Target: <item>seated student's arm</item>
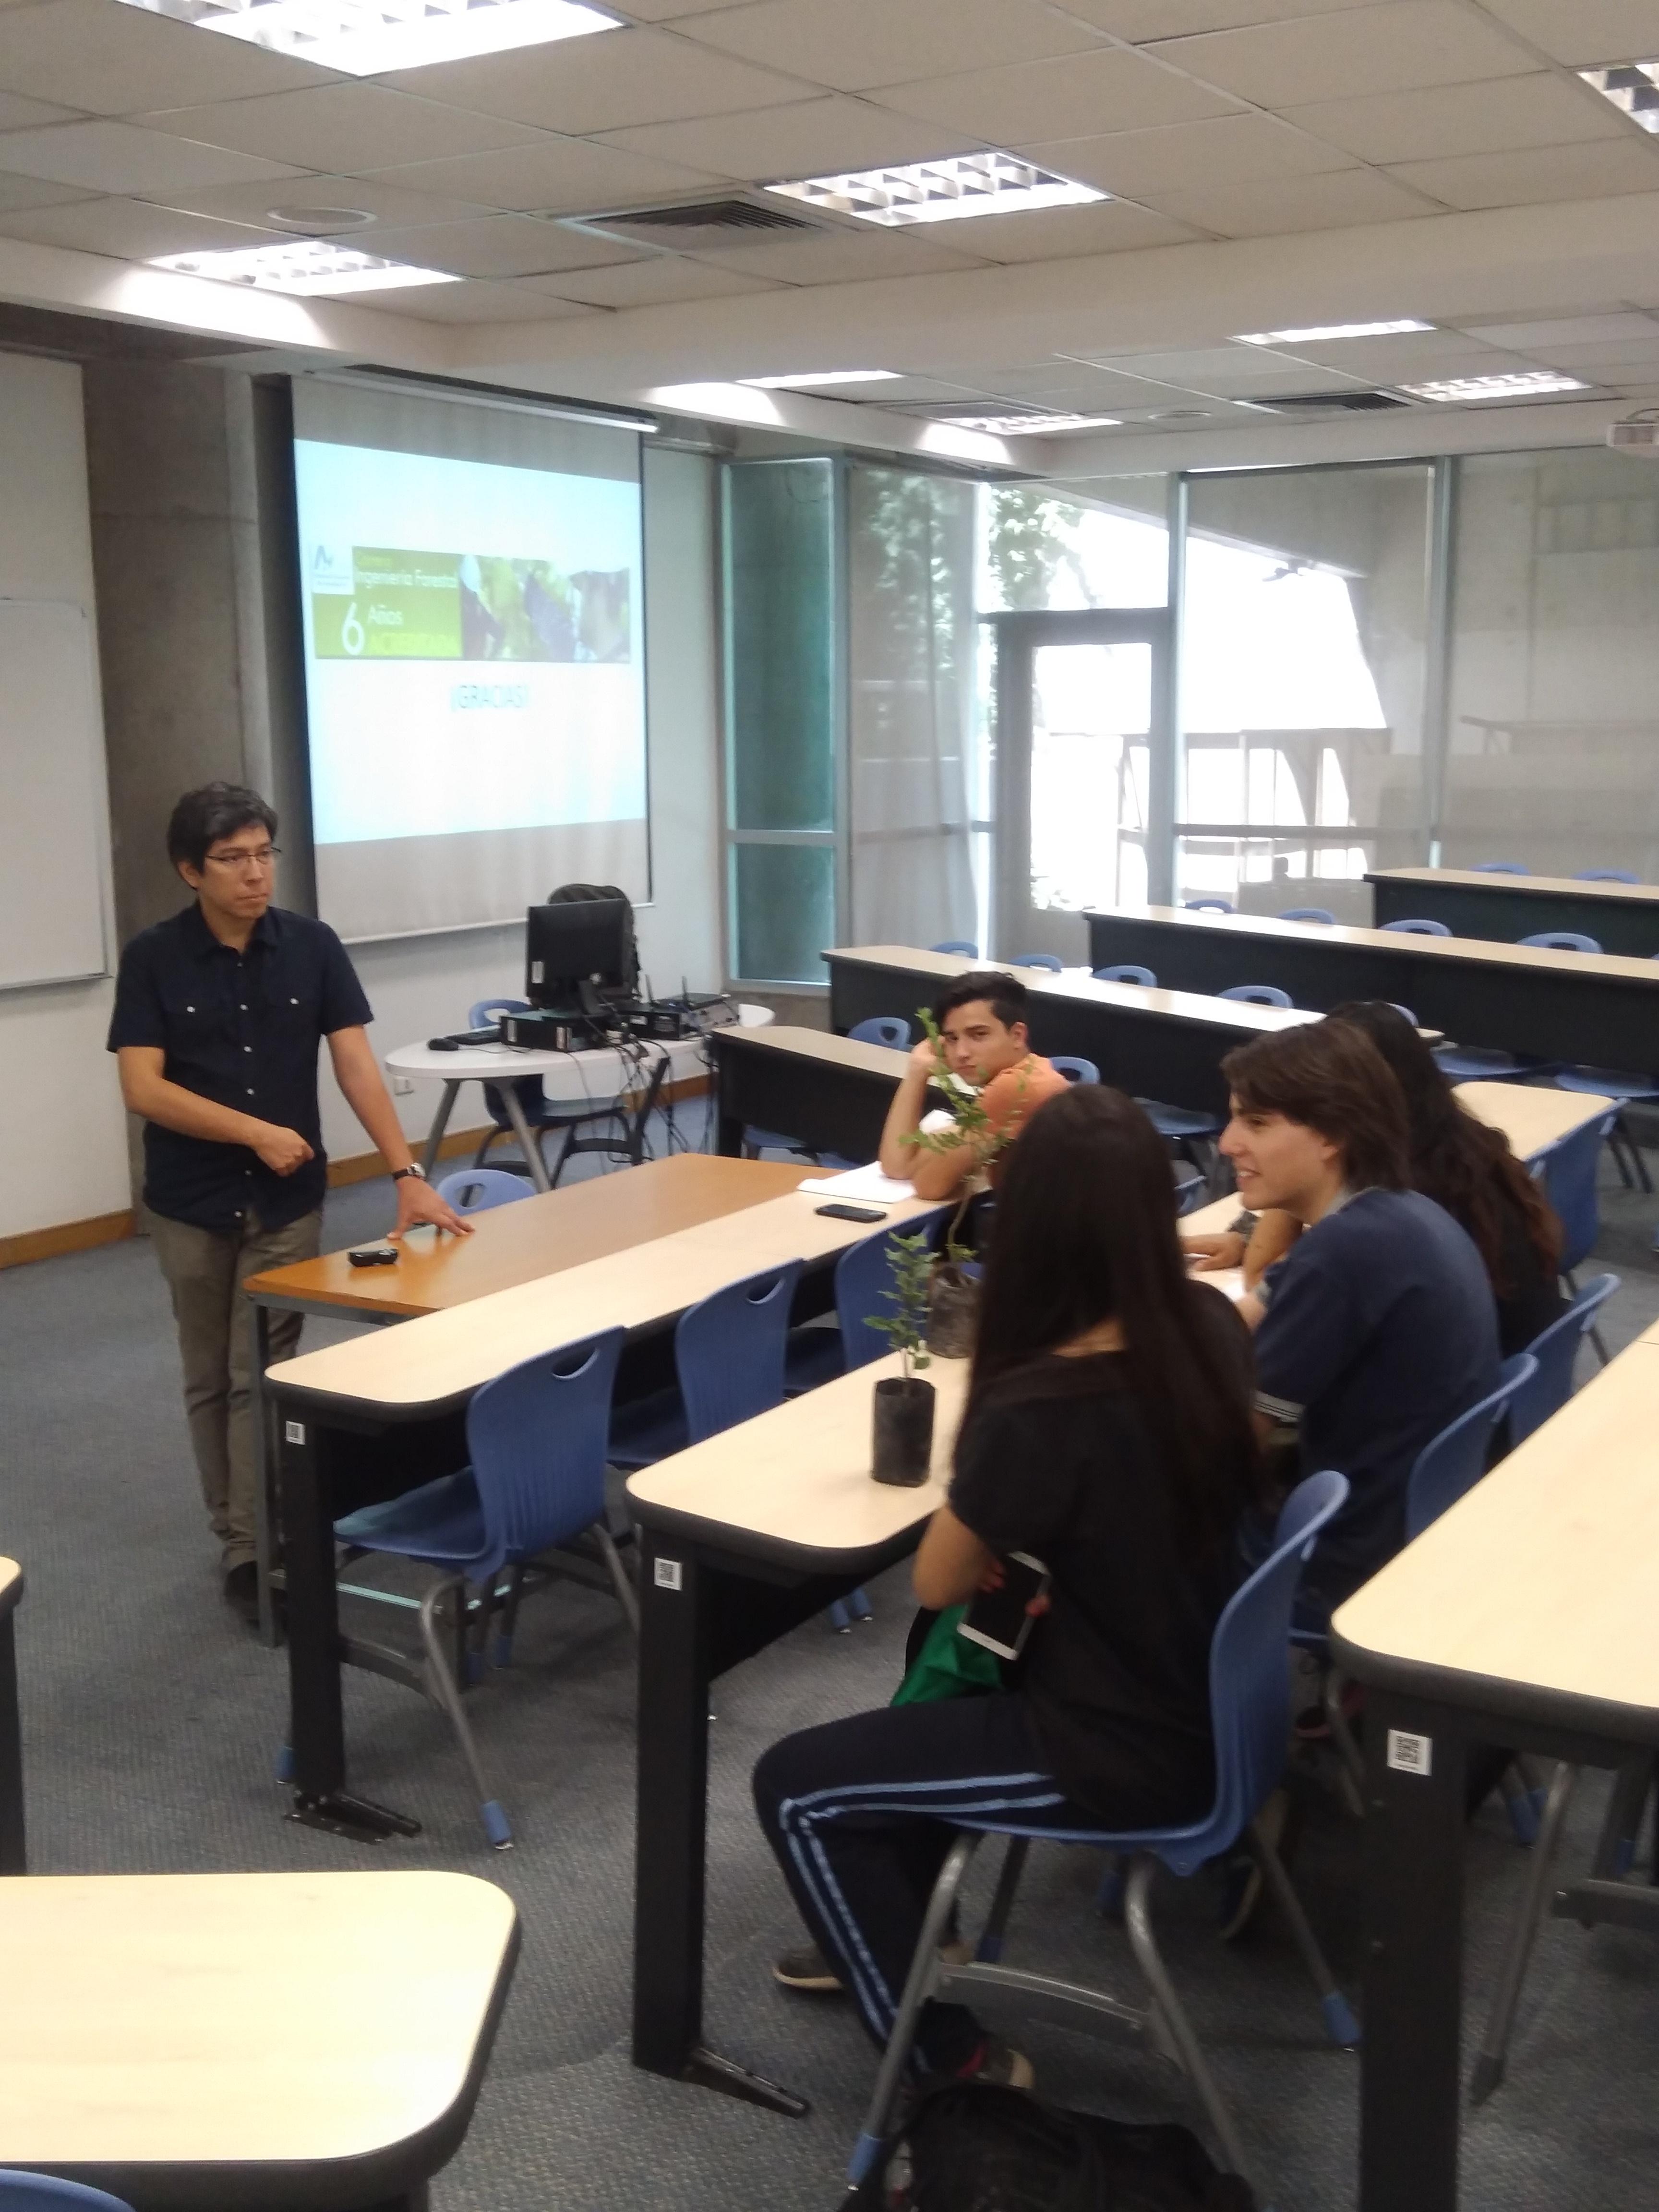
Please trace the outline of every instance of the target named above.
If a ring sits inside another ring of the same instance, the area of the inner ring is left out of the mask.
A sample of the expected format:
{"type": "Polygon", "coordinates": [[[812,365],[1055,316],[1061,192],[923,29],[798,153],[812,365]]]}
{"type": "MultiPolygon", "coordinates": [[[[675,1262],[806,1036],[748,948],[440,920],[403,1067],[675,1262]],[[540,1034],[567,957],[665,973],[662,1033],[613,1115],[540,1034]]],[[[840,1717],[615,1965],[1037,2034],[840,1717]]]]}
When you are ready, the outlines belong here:
{"type": "Polygon", "coordinates": [[[168,1080],[164,1073],[166,1054],[161,1046],[119,1045],[116,1054],[123,1100],[128,1110],[161,1126],[191,1137],[251,1148],[274,1174],[289,1176],[313,1158],[313,1146],[297,1132],[221,1105],[168,1080]]]}
{"type": "Polygon", "coordinates": [[[910,1141],[919,1132],[929,1084],[938,1077],[939,1064],[931,1042],[925,1039],[912,1049],[906,1071],[894,1096],[884,1123],[878,1154],[881,1172],[896,1180],[911,1182],[922,1200],[941,1200],[953,1196],[978,1161],[973,1148],[966,1143],[920,1145],[910,1141]]]}
{"type": "MultiPolygon", "coordinates": [[[[974,1413],[959,1440],[948,1503],[938,1509],[929,1524],[913,1568],[913,1585],[919,1602],[931,1611],[965,1601],[978,1590],[998,1588],[1003,1580],[1002,1559],[1018,1550],[1051,1563],[1074,1514],[1071,1478],[1053,1469],[1033,1436],[1030,1413],[1019,1405],[974,1413]]],[[[1045,1596],[1027,1607],[1035,1613],[1048,1609],[1045,1596]]]]}
{"type": "Polygon", "coordinates": [[[1236,1231],[1182,1237],[1183,1251],[1199,1256],[1198,1273],[1223,1271],[1242,1266],[1246,1289],[1254,1290],[1269,1267],[1285,1255],[1301,1234],[1301,1224],[1294,1215],[1271,1208],[1260,1215],[1248,1241],[1236,1231]]]}
{"type": "Polygon", "coordinates": [[[982,1588],[994,1588],[1002,1579],[995,1555],[957,1516],[948,1504],[936,1510],[923,1538],[913,1567],[913,1588],[919,1605],[933,1612],[964,1601],[982,1588]]]}

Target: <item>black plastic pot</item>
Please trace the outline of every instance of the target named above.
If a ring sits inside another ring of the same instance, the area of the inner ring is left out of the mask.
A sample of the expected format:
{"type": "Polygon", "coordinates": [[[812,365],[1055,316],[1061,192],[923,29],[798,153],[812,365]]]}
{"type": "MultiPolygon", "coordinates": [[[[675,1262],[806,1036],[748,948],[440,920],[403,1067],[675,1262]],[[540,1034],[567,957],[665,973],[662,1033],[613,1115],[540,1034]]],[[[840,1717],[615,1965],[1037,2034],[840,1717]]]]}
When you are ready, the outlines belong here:
{"type": "Polygon", "coordinates": [[[919,1486],[927,1480],[930,1468],[936,1396],[933,1384],[921,1377],[890,1376],[876,1382],[873,1393],[873,1479],[878,1482],[897,1486],[919,1486]]]}
{"type": "Polygon", "coordinates": [[[973,1353],[978,1322],[979,1284],[956,1263],[946,1261],[937,1267],[931,1279],[926,1339],[928,1350],[942,1358],[969,1358],[973,1353]]]}

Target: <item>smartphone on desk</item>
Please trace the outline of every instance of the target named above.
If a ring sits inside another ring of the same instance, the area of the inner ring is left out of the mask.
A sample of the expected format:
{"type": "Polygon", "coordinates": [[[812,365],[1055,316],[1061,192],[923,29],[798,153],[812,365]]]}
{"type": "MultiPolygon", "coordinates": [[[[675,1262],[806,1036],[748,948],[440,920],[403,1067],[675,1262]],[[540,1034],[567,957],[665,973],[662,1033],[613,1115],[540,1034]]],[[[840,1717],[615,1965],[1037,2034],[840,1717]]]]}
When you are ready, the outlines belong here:
{"type": "Polygon", "coordinates": [[[886,1209],[839,1202],[831,1202],[815,1207],[816,1213],[821,1216],[860,1223],[874,1223],[886,1219],[886,1209]]]}
{"type": "Polygon", "coordinates": [[[347,1255],[349,1264],[355,1268],[394,1265],[398,1258],[398,1248],[393,1244],[385,1242],[349,1249],[347,1255]]]}
{"type": "Polygon", "coordinates": [[[1036,1619],[1027,1609],[1033,1601],[1048,1591],[1052,1577],[1042,1562],[1028,1554],[1015,1552],[1001,1562],[1005,1577],[999,1589],[976,1592],[958,1626],[957,1633],[1006,1660],[1019,1656],[1036,1619]]]}

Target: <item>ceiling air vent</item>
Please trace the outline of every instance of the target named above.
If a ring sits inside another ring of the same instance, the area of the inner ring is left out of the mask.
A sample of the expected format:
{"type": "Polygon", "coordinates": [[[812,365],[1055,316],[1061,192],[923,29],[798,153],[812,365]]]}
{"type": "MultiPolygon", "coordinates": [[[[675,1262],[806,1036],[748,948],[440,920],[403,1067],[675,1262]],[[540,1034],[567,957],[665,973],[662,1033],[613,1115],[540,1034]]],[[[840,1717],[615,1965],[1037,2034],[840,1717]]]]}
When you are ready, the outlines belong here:
{"type": "Polygon", "coordinates": [[[775,235],[816,234],[843,227],[809,219],[757,198],[731,196],[716,199],[664,204],[562,219],[562,227],[622,240],[631,244],[690,252],[730,246],[775,235]]]}
{"type": "Polygon", "coordinates": [[[1378,390],[1330,392],[1289,395],[1252,400],[1248,404],[1263,410],[1291,415],[1318,412],[1365,413],[1407,408],[1412,403],[1392,392],[1378,390]]]}

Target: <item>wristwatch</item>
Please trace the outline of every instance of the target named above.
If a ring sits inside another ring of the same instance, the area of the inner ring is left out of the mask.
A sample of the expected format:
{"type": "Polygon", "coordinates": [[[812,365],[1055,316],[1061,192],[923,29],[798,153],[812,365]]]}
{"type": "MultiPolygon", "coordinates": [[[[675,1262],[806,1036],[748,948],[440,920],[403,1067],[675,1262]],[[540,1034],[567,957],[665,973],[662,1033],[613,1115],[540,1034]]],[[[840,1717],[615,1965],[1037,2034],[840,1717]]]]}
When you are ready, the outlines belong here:
{"type": "Polygon", "coordinates": [[[1228,1224],[1228,1233],[1239,1235],[1248,1240],[1254,1232],[1258,1224],[1258,1215],[1248,1209],[1243,1209],[1228,1224]]]}
{"type": "Polygon", "coordinates": [[[426,1170],[418,1164],[412,1163],[407,1166],[392,1171],[390,1179],[393,1181],[412,1178],[427,1181],[426,1170]]]}

